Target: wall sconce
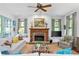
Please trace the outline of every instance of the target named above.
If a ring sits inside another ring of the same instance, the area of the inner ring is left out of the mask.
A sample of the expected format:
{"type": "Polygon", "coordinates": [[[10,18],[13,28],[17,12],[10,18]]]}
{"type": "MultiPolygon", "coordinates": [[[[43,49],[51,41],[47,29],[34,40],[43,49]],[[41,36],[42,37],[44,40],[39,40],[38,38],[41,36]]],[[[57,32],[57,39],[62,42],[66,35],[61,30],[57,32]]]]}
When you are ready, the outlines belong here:
{"type": "Polygon", "coordinates": [[[13,29],[14,33],[15,31],[15,26],[13,29]]]}
{"type": "Polygon", "coordinates": [[[49,23],[45,23],[46,29],[48,24],[49,23]]]}
{"type": "Polygon", "coordinates": [[[64,25],[64,29],[66,29],[66,25],[64,25]]]}

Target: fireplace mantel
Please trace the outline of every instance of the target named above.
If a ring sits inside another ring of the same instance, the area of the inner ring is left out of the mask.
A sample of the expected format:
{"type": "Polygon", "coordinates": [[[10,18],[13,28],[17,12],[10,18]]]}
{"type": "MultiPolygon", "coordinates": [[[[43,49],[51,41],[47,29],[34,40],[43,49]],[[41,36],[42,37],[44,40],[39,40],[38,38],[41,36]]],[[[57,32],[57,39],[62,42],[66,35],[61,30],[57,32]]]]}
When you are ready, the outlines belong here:
{"type": "Polygon", "coordinates": [[[35,41],[35,37],[34,39],[35,33],[44,33],[44,41],[48,41],[48,32],[49,28],[30,28],[30,37],[31,41],[35,41]]]}

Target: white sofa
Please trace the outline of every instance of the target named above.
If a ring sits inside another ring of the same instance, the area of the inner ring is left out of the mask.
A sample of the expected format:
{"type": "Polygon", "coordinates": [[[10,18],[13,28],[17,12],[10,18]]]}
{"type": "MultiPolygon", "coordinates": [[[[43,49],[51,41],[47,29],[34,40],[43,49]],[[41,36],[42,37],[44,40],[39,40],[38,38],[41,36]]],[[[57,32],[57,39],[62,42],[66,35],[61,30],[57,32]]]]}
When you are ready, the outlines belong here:
{"type": "MultiPolygon", "coordinates": [[[[24,56],[39,56],[38,52],[34,53],[33,53],[21,54],[24,56]]],[[[49,53],[41,53],[40,56],[52,56],[57,54],[49,53]]]]}
{"type": "Polygon", "coordinates": [[[26,41],[24,40],[19,41],[18,43],[14,44],[13,43],[11,47],[4,45],[0,45],[0,52],[2,51],[6,51],[4,50],[9,51],[10,54],[15,54],[23,48],[26,43],[26,41]]]}
{"type": "Polygon", "coordinates": [[[14,54],[22,49],[26,43],[26,41],[25,40],[21,40],[21,41],[15,44],[14,43],[10,49],[11,52],[9,53],[14,54]]]}
{"type": "Polygon", "coordinates": [[[24,56],[38,56],[40,55],[36,52],[37,53],[33,53],[21,54],[24,56]]]}
{"type": "Polygon", "coordinates": [[[41,53],[40,56],[53,56],[55,54],[51,53],[41,53]]]}

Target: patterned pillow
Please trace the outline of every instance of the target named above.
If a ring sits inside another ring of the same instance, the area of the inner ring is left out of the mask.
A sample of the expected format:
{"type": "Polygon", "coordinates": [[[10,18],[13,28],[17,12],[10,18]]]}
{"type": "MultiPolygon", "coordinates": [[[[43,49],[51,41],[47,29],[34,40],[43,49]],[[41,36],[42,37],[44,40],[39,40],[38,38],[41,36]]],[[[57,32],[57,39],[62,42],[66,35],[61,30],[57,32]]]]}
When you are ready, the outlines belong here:
{"type": "Polygon", "coordinates": [[[16,43],[20,41],[19,40],[18,37],[14,37],[12,41],[12,43],[16,43]]]}

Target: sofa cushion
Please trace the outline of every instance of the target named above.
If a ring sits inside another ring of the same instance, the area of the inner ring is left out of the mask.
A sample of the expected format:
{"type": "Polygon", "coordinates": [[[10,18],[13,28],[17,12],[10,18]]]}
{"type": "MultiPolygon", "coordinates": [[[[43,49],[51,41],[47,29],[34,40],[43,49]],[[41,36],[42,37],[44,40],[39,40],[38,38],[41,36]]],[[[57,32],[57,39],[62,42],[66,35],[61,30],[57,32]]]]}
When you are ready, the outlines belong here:
{"type": "Polygon", "coordinates": [[[73,37],[71,36],[63,36],[65,37],[61,40],[64,41],[69,42],[73,40],[73,37]]]}
{"type": "Polygon", "coordinates": [[[20,41],[19,40],[18,37],[13,37],[12,43],[16,43],[20,41]]]}
{"type": "Polygon", "coordinates": [[[26,41],[24,40],[23,40],[19,41],[19,42],[15,44],[13,42],[11,49],[11,54],[16,54],[16,52],[21,50],[24,46],[26,43],[26,41]]]}

